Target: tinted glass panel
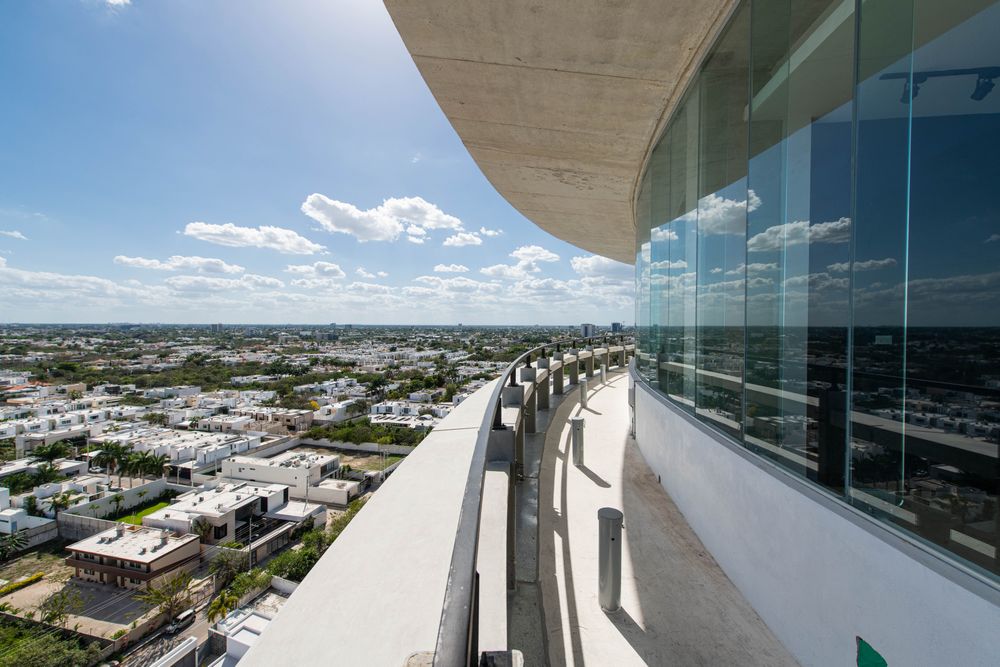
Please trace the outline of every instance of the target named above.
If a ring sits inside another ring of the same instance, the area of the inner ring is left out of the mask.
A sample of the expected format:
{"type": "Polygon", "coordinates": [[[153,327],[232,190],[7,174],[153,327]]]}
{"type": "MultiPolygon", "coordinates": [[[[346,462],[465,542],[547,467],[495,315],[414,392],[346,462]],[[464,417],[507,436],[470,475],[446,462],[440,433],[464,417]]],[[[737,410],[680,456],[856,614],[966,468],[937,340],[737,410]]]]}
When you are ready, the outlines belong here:
{"type": "Polygon", "coordinates": [[[752,83],[746,280],[748,305],[747,408],[746,445],[789,468],[840,492],[843,488],[846,444],[845,414],[850,253],[852,98],[853,76],[854,2],[785,2],[753,3],[752,83]]]}
{"type": "Polygon", "coordinates": [[[1000,174],[1000,93],[993,90],[1000,73],[1000,3],[981,0],[759,0],[743,3],[720,34],[652,152],[637,202],[637,311],[642,375],[682,408],[764,456],[875,516],[996,575],[1000,517],[1000,200],[995,193],[1000,174]]]}
{"type": "Polygon", "coordinates": [[[747,182],[746,177],[747,143],[746,102],[749,54],[749,11],[743,7],[735,16],[701,72],[699,184],[698,214],[697,329],[697,412],[700,417],[735,436],[741,435],[743,418],[743,367],[744,339],[747,182]]]}

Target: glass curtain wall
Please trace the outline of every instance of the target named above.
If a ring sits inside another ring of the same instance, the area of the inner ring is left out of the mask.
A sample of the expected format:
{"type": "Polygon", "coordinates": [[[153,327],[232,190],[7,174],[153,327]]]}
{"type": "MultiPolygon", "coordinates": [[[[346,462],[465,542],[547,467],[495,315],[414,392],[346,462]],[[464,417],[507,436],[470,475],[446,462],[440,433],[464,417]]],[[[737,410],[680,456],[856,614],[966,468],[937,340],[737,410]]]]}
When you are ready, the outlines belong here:
{"type": "Polygon", "coordinates": [[[637,297],[640,375],[682,408],[756,452],[863,510],[996,576],[1000,541],[1000,199],[994,195],[1000,171],[1000,95],[992,90],[1000,68],[1000,2],[981,0],[953,3],[932,0],[749,0],[739,6],[694,77],[651,156],[638,197],[637,297]]]}

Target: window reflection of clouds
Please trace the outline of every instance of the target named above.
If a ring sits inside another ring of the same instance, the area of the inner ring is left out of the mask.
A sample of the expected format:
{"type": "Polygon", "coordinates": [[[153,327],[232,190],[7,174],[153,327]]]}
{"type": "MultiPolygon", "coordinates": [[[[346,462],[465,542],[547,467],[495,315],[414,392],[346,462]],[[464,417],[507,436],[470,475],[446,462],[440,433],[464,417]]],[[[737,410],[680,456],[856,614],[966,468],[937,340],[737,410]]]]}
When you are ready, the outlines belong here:
{"type": "Polygon", "coordinates": [[[981,0],[959,3],[912,0],[861,3],[864,21],[856,21],[853,1],[743,4],[694,81],[651,157],[636,211],[642,240],[637,248],[641,372],[681,405],[763,455],[869,511],[992,571],[1000,570],[996,554],[1000,521],[997,472],[1000,428],[1000,199],[994,195],[1000,151],[1000,95],[983,78],[1000,64],[1000,4],[981,0]]]}

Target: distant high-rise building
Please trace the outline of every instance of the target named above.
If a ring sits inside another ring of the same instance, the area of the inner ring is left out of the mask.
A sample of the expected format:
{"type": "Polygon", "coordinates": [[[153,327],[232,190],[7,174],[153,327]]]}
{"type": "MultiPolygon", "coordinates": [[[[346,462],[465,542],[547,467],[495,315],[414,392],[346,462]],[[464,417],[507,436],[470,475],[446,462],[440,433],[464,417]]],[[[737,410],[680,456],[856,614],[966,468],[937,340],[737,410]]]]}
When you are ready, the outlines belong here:
{"type": "Polygon", "coordinates": [[[619,333],[623,331],[623,324],[620,322],[611,322],[611,333],[619,333]]]}
{"type": "Polygon", "coordinates": [[[218,323],[210,325],[210,329],[212,333],[221,333],[223,330],[223,324],[219,323],[218,323]]]}
{"type": "Polygon", "coordinates": [[[585,323],[580,325],[581,336],[585,338],[595,336],[597,335],[597,327],[595,324],[585,323]]]}

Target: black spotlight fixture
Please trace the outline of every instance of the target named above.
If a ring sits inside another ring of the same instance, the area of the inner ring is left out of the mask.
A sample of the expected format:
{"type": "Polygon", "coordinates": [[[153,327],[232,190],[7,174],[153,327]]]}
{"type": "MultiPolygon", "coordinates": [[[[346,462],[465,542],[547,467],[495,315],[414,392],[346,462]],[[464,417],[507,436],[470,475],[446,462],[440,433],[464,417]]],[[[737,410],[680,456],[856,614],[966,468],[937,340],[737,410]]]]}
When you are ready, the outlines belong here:
{"type": "Polygon", "coordinates": [[[979,74],[976,81],[975,88],[970,98],[975,101],[982,101],[992,90],[995,86],[993,79],[993,77],[985,76],[983,74],[979,74]]]}
{"type": "Polygon", "coordinates": [[[903,91],[900,100],[901,103],[907,104],[918,96],[921,85],[925,83],[928,78],[927,74],[913,74],[912,78],[907,78],[904,82],[903,91]]]}

